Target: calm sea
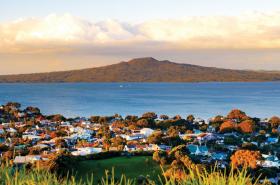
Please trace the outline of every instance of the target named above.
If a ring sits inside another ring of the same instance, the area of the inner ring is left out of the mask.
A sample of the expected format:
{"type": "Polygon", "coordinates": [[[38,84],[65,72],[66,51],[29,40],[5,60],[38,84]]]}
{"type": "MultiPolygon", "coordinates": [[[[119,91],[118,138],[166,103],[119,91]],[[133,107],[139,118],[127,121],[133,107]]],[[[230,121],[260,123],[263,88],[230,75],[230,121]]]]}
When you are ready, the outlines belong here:
{"type": "Polygon", "coordinates": [[[234,108],[238,108],[243,110],[249,115],[263,118],[275,115],[280,116],[280,82],[267,82],[263,83],[76,83],[34,84],[0,84],[0,104],[4,104],[9,101],[15,101],[19,102],[24,106],[38,106],[44,114],[48,114],[61,113],[68,117],[98,115],[112,115],[116,113],[123,115],[131,114],[140,115],[144,112],[153,111],[159,114],[175,115],[179,114],[184,117],[189,114],[194,114],[194,115],[205,119],[219,114],[224,115],[234,108]]]}

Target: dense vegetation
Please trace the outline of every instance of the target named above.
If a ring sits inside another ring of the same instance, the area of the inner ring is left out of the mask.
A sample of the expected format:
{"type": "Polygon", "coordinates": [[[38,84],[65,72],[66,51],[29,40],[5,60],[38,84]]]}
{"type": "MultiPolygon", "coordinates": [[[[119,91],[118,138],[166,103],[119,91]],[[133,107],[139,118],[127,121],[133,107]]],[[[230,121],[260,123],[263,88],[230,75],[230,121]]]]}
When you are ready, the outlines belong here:
{"type": "MultiPolygon", "coordinates": [[[[257,185],[247,174],[246,170],[236,171],[238,172],[231,171],[229,175],[226,175],[226,173],[220,171],[214,172],[215,171],[207,172],[208,171],[200,172],[194,169],[187,178],[181,181],[177,181],[176,179],[172,178],[169,179],[165,178],[160,178],[158,184],[148,178],[143,176],[133,179],[126,178],[125,174],[119,179],[115,179],[114,174],[114,170],[110,175],[106,173],[103,179],[97,184],[106,185],[135,185],[139,184],[144,185],[152,185],[156,184],[167,185],[176,185],[174,184],[183,185],[257,185]]],[[[18,170],[8,167],[2,167],[0,171],[0,185],[32,185],[36,184],[47,185],[90,185],[94,184],[94,175],[88,176],[87,180],[82,181],[76,180],[74,176],[67,177],[62,179],[56,176],[56,175],[44,170],[31,170],[29,171],[25,169],[18,170]]]]}
{"type": "Polygon", "coordinates": [[[128,62],[123,62],[116,64],[103,67],[94,68],[61,72],[20,75],[10,75],[0,76],[0,82],[191,82],[214,81],[273,81],[280,80],[280,73],[275,72],[275,73],[251,71],[223,69],[199,66],[195,65],[174,63],[167,61],[161,61],[151,58],[140,58],[138,59],[134,59],[128,62]]]}

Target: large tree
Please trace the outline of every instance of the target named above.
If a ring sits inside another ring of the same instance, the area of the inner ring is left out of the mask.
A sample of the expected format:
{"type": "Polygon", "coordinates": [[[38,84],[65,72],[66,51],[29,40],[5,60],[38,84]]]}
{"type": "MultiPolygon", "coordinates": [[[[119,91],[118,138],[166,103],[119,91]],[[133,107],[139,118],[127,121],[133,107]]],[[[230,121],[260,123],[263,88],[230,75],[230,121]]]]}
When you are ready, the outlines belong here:
{"type": "Polygon", "coordinates": [[[249,118],[246,114],[246,113],[238,109],[234,109],[232,110],[231,110],[227,116],[228,119],[235,119],[239,121],[245,120],[249,118]]]}
{"type": "Polygon", "coordinates": [[[253,121],[251,120],[246,120],[244,121],[243,121],[239,124],[238,125],[239,130],[243,133],[252,133],[254,131],[255,125],[253,121]]]}
{"type": "Polygon", "coordinates": [[[276,116],[274,116],[270,118],[269,122],[271,127],[273,128],[277,128],[280,124],[280,118],[276,116]]]}
{"type": "Polygon", "coordinates": [[[249,167],[253,169],[256,169],[258,165],[258,161],[261,161],[262,157],[260,152],[259,151],[243,150],[238,150],[230,157],[232,166],[235,168],[240,167],[249,167]]]}

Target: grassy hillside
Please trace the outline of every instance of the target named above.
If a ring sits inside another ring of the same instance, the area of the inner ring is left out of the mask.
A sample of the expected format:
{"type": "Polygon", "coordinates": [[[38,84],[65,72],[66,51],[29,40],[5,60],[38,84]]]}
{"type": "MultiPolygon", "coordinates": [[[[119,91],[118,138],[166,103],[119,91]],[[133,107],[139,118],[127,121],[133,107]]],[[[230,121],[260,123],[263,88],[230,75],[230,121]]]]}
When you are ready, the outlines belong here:
{"type": "Polygon", "coordinates": [[[280,80],[280,73],[274,72],[235,70],[224,69],[186,64],[180,64],[167,61],[159,61],[153,58],[137,58],[139,59],[134,59],[128,62],[123,62],[116,64],[103,67],[94,68],[61,72],[15,75],[10,75],[0,76],[0,82],[188,82],[229,81],[273,81],[280,80]]]}
{"type": "MultiPolygon", "coordinates": [[[[46,185],[92,185],[97,184],[93,180],[81,181],[75,180],[75,177],[69,177],[64,179],[60,179],[55,175],[47,171],[41,171],[35,170],[27,171],[23,169],[18,171],[12,168],[8,167],[2,167],[0,171],[0,185],[35,185],[39,184],[46,185]]],[[[207,172],[198,174],[194,172],[191,173],[188,179],[178,182],[174,181],[174,179],[166,180],[162,179],[161,183],[150,182],[150,184],[173,185],[177,184],[180,185],[258,185],[265,185],[263,184],[253,183],[251,178],[247,176],[247,172],[243,170],[236,173],[231,173],[227,176],[224,172],[208,173],[207,172]]],[[[114,181],[114,177],[110,178],[113,181],[110,181],[108,175],[105,179],[98,184],[102,185],[138,185],[137,181],[127,178],[124,175],[120,181],[114,181]]]]}
{"type": "Polygon", "coordinates": [[[81,179],[81,178],[85,180],[85,176],[90,176],[92,173],[94,177],[94,181],[96,182],[101,179],[105,175],[105,171],[111,172],[113,167],[115,175],[119,180],[124,173],[127,178],[136,178],[140,175],[146,176],[148,175],[154,180],[158,180],[158,176],[162,171],[159,165],[154,161],[153,160],[151,156],[135,156],[130,158],[126,157],[117,157],[108,159],[98,160],[81,161],[77,166],[77,170],[76,171],[77,175],[77,179],[81,179]]]}

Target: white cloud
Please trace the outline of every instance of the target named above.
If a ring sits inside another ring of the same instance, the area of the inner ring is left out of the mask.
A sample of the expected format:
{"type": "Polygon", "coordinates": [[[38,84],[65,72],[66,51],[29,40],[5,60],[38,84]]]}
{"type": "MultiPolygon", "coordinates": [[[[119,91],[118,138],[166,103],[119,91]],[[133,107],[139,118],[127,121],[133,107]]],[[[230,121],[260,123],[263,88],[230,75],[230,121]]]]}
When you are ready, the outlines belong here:
{"type": "Polygon", "coordinates": [[[190,17],[168,20],[152,20],[135,25],[130,23],[124,23],[114,20],[108,20],[101,22],[95,22],[81,19],[68,14],[60,16],[53,14],[42,19],[34,18],[21,19],[11,22],[0,24],[0,52],[5,53],[19,53],[48,52],[75,51],[84,48],[92,48],[97,51],[109,49],[118,51],[118,49],[134,49],[149,48],[149,43],[153,49],[161,50],[168,48],[183,50],[187,49],[216,48],[222,49],[235,48],[241,49],[244,48],[280,48],[280,12],[268,14],[255,12],[238,16],[220,16],[190,17]]]}

